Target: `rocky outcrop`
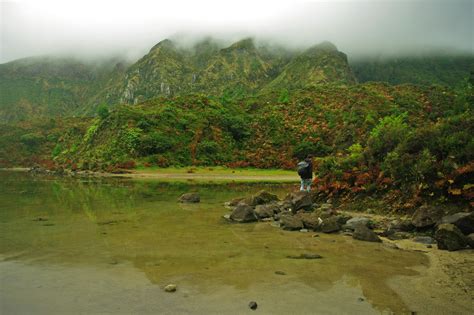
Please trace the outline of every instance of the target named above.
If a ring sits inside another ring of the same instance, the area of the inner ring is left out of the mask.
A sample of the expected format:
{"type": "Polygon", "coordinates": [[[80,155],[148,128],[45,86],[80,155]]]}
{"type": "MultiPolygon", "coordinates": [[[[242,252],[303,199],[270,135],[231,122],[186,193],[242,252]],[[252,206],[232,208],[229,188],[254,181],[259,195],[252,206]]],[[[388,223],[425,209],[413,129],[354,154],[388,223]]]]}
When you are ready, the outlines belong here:
{"type": "Polygon", "coordinates": [[[411,222],[416,228],[428,228],[433,226],[442,218],[444,213],[440,208],[433,206],[426,206],[426,205],[417,209],[413,215],[411,222]]]}
{"type": "Polygon", "coordinates": [[[474,233],[474,212],[460,212],[452,215],[446,216],[445,216],[441,219],[440,224],[452,224],[456,226],[463,234],[467,235],[473,233],[474,233]]]}
{"type": "Polygon", "coordinates": [[[230,216],[230,219],[235,222],[244,223],[257,221],[257,217],[252,206],[244,205],[239,204],[232,212],[230,216]]]}
{"type": "Polygon", "coordinates": [[[366,226],[362,225],[357,225],[352,236],[353,236],[353,238],[358,240],[372,242],[381,242],[381,240],[376,233],[371,230],[366,226]]]}
{"type": "Polygon", "coordinates": [[[435,234],[435,238],[438,244],[438,248],[445,250],[453,251],[465,248],[467,245],[467,239],[457,227],[452,224],[447,223],[439,225],[435,234]]]}
{"type": "Polygon", "coordinates": [[[178,201],[182,203],[199,203],[200,201],[200,195],[197,193],[186,193],[182,195],[181,195],[178,201]]]}

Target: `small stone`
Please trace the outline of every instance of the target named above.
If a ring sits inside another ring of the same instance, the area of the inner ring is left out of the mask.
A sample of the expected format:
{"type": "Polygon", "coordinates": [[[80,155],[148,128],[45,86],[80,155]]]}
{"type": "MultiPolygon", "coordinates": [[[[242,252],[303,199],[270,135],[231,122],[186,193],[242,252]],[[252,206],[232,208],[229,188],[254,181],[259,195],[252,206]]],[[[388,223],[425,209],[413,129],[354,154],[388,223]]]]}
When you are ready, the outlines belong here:
{"type": "Polygon", "coordinates": [[[300,229],[300,232],[307,233],[308,231],[308,229],[300,229]]]}
{"type": "Polygon", "coordinates": [[[359,302],[363,302],[365,299],[361,297],[359,297],[358,300],[359,302]]]}
{"type": "Polygon", "coordinates": [[[177,285],[175,284],[170,284],[166,286],[165,285],[164,291],[167,292],[175,292],[177,289],[177,285]]]}
{"type": "Polygon", "coordinates": [[[249,305],[248,303],[250,309],[255,310],[256,310],[258,306],[256,302],[255,301],[251,301],[250,303],[249,301],[249,305]]]}
{"type": "Polygon", "coordinates": [[[286,275],[286,273],[282,271],[275,271],[275,274],[278,275],[286,275]]]}
{"type": "Polygon", "coordinates": [[[181,195],[178,201],[182,203],[199,203],[200,201],[200,195],[197,193],[186,193],[182,195],[181,195]]]}

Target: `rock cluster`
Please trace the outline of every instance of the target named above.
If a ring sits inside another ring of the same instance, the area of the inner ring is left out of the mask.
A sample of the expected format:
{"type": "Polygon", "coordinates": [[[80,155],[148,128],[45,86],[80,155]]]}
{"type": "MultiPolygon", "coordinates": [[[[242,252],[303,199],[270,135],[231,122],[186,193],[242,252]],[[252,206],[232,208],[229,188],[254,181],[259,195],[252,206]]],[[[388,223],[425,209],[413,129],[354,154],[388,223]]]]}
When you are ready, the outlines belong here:
{"type": "Polygon", "coordinates": [[[255,195],[245,198],[238,198],[226,203],[226,205],[233,210],[230,214],[223,217],[232,222],[245,223],[259,221],[274,221],[273,225],[278,226],[283,230],[307,232],[310,231],[320,231],[324,233],[334,233],[342,231],[346,231],[353,232],[362,227],[360,231],[354,232],[354,238],[359,240],[368,241],[380,241],[377,235],[370,229],[371,223],[368,218],[358,217],[354,218],[337,212],[334,208],[330,200],[322,204],[317,204],[313,202],[311,193],[305,192],[293,192],[288,194],[283,200],[279,200],[277,196],[264,191],[260,191],[255,195]]]}
{"type": "Polygon", "coordinates": [[[354,239],[371,242],[381,242],[380,235],[392,240],[411,239],[416,242],[426,245],[430,247],[437,242],[438,248],[451,251],[465,248],[469,246],[474,249],[474,212],[461,212],[447,215],[442,208],[431,206],[423,206],[416,210],[411,219],[395,220],[388,222],[375,222],[370,218],[361,216],[353,217],[336,211],[329,199],[326,203],[318,204],[314,202],[311,193],[305,192],[291,192],[283,200],[279,200],[277,196],[261,190],[255,195],[245,198],[235,199],[225,204],[232,209],[230,214],[224,216],[228,221],[242,223],[261,221],[272,221],[272,225],[288,231],[299,231],[303,232],[314,231],[326,233],[333,233],[342,232],[346,235],[351,235],[354,239]],[[377,228],[384,232],[376,233],[373,228],[377,228]]]}

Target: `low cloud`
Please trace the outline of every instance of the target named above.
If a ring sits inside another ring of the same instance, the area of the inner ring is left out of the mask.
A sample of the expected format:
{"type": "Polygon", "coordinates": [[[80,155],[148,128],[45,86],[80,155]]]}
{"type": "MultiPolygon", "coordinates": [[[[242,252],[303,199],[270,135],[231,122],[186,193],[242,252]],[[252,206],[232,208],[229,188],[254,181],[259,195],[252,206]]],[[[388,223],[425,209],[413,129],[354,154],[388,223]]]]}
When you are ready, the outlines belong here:
{"type": "Polygon", "coordinates": [[[62,54],[96,58],[117,55],[133,59],[139,58],[158,42],[166,38],[172,38],[189,43],[206,36],[214,36],[225,44],[247,36],[253,36],[258,40],[271,42],[293,48],[304,48],[325,40],[331,41],[352,58],[377,55],[389,56],[418,54],[442,50],[447,50],[463,53],[473,54],[473,2],[469,0],[437,1],[420,0],[410,1],[319,1],[301,2],[287,1],[200,1],[146,2],[136,1],[116,2],[89,1],[71,2],[61,1],[1,2],[1,38],[0,63],[28,56],[52,54],[62,54]]]}

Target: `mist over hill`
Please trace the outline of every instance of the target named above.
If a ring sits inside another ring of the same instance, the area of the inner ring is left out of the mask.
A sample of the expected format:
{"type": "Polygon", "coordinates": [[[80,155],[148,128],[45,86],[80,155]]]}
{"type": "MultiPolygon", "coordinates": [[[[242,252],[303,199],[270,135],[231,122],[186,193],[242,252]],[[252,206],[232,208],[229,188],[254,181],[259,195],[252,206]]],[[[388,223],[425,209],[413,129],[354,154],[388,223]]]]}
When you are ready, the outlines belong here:
{"type": "Polygon", "coordinates": [[[380,81],[395,84],[411,83],[424,85],[437,84],[449,86],[457,86],[466,80],[474,66],[474,57],[467,55],[445,55],[440,56],[384,58],[377,57],[351,60],[351,56],[347,56],[331,43],[325,42],[303,49],[291,49],[268,42],[245,38],[226,46],[222,42],[208,36],[191,44],[184,41],[163,40],[150,49],[148,53],[134,63],[117,57],[103,58],[99,60],[91,60],[68,57],[34,57],[21,59],[0,65],[0,88],[2,92],[0,103],[0,121],[9,122],[38,117],[93,115],[99,105],[135,104],[157,97],[171,97],[193,93],[201,93],[209,96],[234,98],[269,93],[273,91],[294,90],[325,83],[353,84],[357,82],[380,81]]]}

